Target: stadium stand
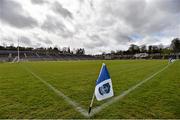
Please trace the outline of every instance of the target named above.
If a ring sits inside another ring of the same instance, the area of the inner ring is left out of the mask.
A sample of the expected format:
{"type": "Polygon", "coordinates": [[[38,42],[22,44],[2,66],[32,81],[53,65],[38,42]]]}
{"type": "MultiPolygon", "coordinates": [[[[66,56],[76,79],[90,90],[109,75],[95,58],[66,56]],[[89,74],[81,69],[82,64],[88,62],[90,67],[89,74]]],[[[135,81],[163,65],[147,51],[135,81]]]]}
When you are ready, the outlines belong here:
{"type": "MultiPolygon", "coordinates": [[[[93,60],[98,59],[94,56],[90,55],[82,55],[70,54],[54,53],[47,53],[31,51],[20,51],[20,57],[21,61],[50,61],[67,60],[93,60]]],[[[4,50],[0,50],[0,61],[3,62],[11,62],[16,58],[18,53],[17,52],[17,51],[4,50]]]]}

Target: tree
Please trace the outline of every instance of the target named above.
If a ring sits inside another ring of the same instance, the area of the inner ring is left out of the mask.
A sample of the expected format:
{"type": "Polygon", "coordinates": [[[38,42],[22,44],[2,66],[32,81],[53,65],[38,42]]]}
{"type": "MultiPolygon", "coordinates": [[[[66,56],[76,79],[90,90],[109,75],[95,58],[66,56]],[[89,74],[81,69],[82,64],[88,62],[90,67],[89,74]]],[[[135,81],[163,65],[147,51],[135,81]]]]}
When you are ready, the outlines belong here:
{"type": "Polygon", "coordinates": [[[118,55],[123,55],[123,51],[121,50],[117,50],[116,53],[118,55]]]}
{"type": "Polygon", "coordinates": [[[103,57],[105,54],[106,56],[106,52],[102,52],[103,57]]]}
{"type": "Polygon", "coordinates": [[[111,50],[111,55],[114,55],[115,53],[115,51],[111,50]]]}
{"type": "Polygon", "coordinates": [[[147,50],[146,45],[142,45],[140,48],[140,51],[143,53],[147,52],[147,50]]]}
{"type": "MultiPolygon", "coordinates": [[[[50,52],[53,50],[52,47],[49,47],[48,50],[50,52]]],[[[43,50],[44,50],[42,47],[40,48],[43,50]]]]}
{"type": "Polygon", "coordinates": [[[167,47],[168,48],[164,48],[162,52],[164,54],[168,54],[172,53],[172,50],[167,47]]]}
{"type": "Polygon", "coordinates": [[[159,51],[162,55],[164,48],[163,44],[159,44],[158,49],[159,47],[159,51]]]}
{"type": "Polygon", "coordinates": [[[71,51],[70,48],[69,46],[67,51],[70,55],[71,51]]]}
{"type": "Polygon", "coordinates": [[[59,52],[58,48],[56,47],[54,47],[53,51],[55,52],[59,52]]]}
{"type": "Polygon", "coordinates": [[[76,54],[79,55],[84,55],[85,53],[85,52],[84,48],[80,48],[76,50],[76,54]]]}
{"type": "Polygon", "coordinates": [[[155,53],[159,53],[159,49],[158,46],[154,45],[153,47],[152,45],[152,52],[155,53]]]}
{"type": "Polygon", "coordinates": [[[5,50],[5,47],[1,46],[0,45],[0,50],[5,50]]]}
{"type": "Polygon", "coordinates": [[[131,54],[135,54],[140,52],[140,50],[139,46],[135,45],[136,44],[131,44],[128,50],[128,52],[129,50],[131,54]]]}
{"type": "Polygon", "coordinates": [[[18,48],[14,47],[13,43],[12,45],[6,47],[7,50],[18,50],[16,49],[18,48]]]}
{"type": "Polygon", "coordinates": [[[67,47],[63,47],[62,50],[63,54],[67,54],[67,47]]]}
{"type": "Polygon", "coordinates": [[[148,48],[148,53],[151,54],[152,52],[152,46],[151,44],[148,48]]]}
{"type": "Polygon", "coordinates": [[[170,46],[174,52],[175,53],[176,53],[180,52],[180,39],[178,38],[174,38],[172,41],[170,46]]]}

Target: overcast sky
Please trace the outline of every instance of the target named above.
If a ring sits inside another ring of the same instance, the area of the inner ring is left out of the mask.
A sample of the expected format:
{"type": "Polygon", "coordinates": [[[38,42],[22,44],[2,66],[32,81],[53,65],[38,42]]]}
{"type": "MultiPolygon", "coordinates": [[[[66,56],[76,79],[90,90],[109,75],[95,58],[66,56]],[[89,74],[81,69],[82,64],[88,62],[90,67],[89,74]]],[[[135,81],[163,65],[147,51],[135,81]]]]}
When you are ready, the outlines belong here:
{"type": "Polygon", "coordinates": [[[94,54],[104,52],[102,51],[108,52],[119,49],[126,50],[130,44],[144,45],[143,44],[151,45],[149,44],[156,45],[161,44],[168,45],[174,37],[180,37],[180,0],[0,0],[0,45],[9,45],[14,44],[16,47],[18,38],[20,39],[20,46],[43,47],[50,47],[50,46],[78,48],[82,47],[86,49],[86,53],[94,54]]]}

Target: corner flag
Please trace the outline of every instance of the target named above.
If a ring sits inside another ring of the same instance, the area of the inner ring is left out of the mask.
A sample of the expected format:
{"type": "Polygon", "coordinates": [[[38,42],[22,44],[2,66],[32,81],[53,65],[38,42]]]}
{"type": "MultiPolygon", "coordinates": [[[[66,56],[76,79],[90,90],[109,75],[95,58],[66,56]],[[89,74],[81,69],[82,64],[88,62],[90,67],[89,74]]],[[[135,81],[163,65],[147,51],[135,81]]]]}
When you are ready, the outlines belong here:
{"type": "Polygon", "coordinates": [[[95,93],[96,99],[99,101],[112,97],[114,95],[112,85],[111,79],[109,73],[105,64],[103,63],[99,76],[96,82],[95,93]]]}
{"type": "Polygon", "coordinates": [[[93,95],[90,106],[89,107],[89,111],[88,113],[90,114],[94,99],[94,96],[96,96],[96,99],[99,101],[112,97],[114,95],[112,85],[111,79],[109,73],[105,64],[103,63],[102,67],[101,68],[101,72],[100,70],[99,76],[96,82],[95,91],[93,94],[93,95]]]}

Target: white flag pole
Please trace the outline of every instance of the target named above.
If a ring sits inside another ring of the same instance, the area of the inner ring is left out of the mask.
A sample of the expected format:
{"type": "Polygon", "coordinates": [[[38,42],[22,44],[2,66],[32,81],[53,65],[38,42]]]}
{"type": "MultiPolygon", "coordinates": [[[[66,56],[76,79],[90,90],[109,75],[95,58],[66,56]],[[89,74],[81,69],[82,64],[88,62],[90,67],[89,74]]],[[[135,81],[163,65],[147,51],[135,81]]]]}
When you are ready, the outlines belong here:
{"type": "Polygon", "coordinates": [[[18,39],[18,63],[20,58],[19,57],[19,36],[18,39]]]}
{"type": "Polygon", "coordinates": [[[92,99],[89,107],[89,111],[88,114],[90,114],[94,100],[95,96],[95,93],[93,93],[92,99]]]}

